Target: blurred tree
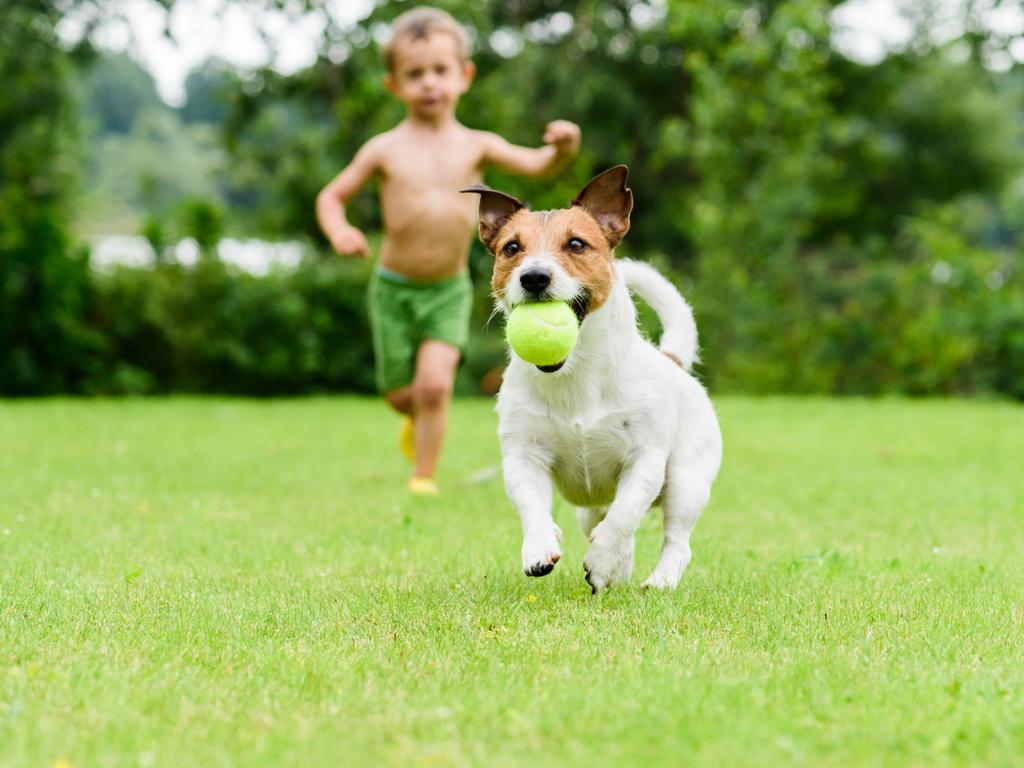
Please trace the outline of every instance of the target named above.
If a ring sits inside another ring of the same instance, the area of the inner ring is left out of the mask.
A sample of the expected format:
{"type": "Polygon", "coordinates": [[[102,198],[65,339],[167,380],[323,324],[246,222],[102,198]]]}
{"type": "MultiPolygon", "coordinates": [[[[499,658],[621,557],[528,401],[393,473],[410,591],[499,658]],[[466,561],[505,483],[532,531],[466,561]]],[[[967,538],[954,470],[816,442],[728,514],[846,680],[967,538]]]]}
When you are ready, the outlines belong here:
{"type": "Polygon", "coordinates": [[[205,258],[210,259],[216,258],[216,248],[224,233],[224,214],[222,208],[216,203],[208,199],[190,198],[179,202],[179,216],[182,223],[181,228],[183,233],[193,238],[200,250],[200,254],[205,258]]]}
{"type": "MultiPolygon", "coordinates": [[[[563,179],[536,185],[495,173],[492,181],[543,205],[561,205],[590,174],[620,161],[631,165],[638,211],[627,247],[645,255],[660,254],[679,268],[690,269],[707,226],[697,215],[715,216],[714,209],[752,216],[772,251],[781,236],[795,242],[891,233],[920,202],[946,200],[968,191],[996,192],[1012,168],[1018,131],[1013,112],[1001,104],[991,74],[974,64],[954,65],[941,51],[893,56],[874,68],[855,64],[832,52],[828,0],[782,0],[766,3],[603,0],[488,2],[451,1],[439,3],[473,28],[478,79],[460,104],[460,114],[470,126],[499,131],[516,142],[537,145],[544,123],[558,116],[576,120],[584,127],[584,154],[563,179]]],[[[238,189],[261,189],[248,198],[268,229],[318,235],[311,207],[296,205],[296,195],[307,202],[369,136],[393,126],[402,112],[382,87],[383,69],[372,41],[406,4],[381,2],[354,29],[325,28],[324,55],[312,68],[286,78],[266,69],[240,84],[226,131],[238,189]]],[[[378,221],[371,197],[356,200],[356,212],[372,228],[378,221]]]]}
{"type": "Polygon", "coordinates": [[[816,228],[818,238],[861,230],[891,235],[903,219],[925,204],[950,200],[969,192],[997,195],[1020,166],[1020,121],[1000,87],[1000,78],[973,61],[951,63],[946,50],[933,50],[923,56],[893,55],[876,66],[865,66],[837,57],[831,67],[836,87],[833,100],[838,119],[830,126],[829,143],[841,173],[835,174],[826,190],[829,204],[816,228]]]}
{"type": "Polygon", "coordinates": [[[223,176],[225,153],[219,141],[217,127],[204,123],[182,124],[176,112],[166,109],[146,110],[138,114],[129,133],[91,136],[88,147],[90,154],[86,169],[86,183],[77,204],[76,228],[79,233],[94,235],[138,231],[144,216],[168,216],[180,200],[187,198],[222,199],[226,192],[223,176]]]}
{"type": "Polygon", "coordinates": [[[211,59],[189,74],[185,82],[186,102],[178,111],[182,119],[185,123],[200,122],[219,125],[224,122],[231,103],[236,96],[240,80],[229,64],[217,59],[211,59]]]}
{"type": "Polygon", "coordinates": [[[0,394],[44,394],[74,390],[90,366],[91,354],[100,342],[83,321],[89,305],[91,293],[86,255],[72,248],[67,228],[70,213],[68,205],[78,163],[73,104],[67,87],[72,64],[70,54],[61,47],[53,30],[58,16],[52,4],[28,0],[9,0],[0,9],[0,67],[5,85],[0,91],[0,176],[3,186],[0,196],[0,394]]]}
{"type": "MultiPolygon", "coordinates": [[[[460,103],[460,116],[472,127],[495,130],[520,143],[537,145],[544,122],[559,116],[584,126],[582,157],[560,180],[538,184],[492,172],[489,182],[545,207],[565,204],[590,174],[620,161],[631,165],[636,206],[632,230],[620,251],[640,255],[701,282],[695,301],[702,315],[709,377],[719,384],[773,390],[806,390],[843,386],[821,374],[824,342],[814,318],[844,299],[806,284],[872,269],[871,263],[911,262],[910,251],[894,246],[911,217],[926,216],[940,204],[980,195],[995,201],[1020,166],[1020,120],[1002,93],[1002,78],[980,65],[980,57],[955,58],[947,47],[919,45],[871,67],[849,61],[833,51],[829,0],[775,0],[771,2],[602,0],[490,2],[451,1],[438,3],[472,27],[477,81],[460,103]]],[[[247,197],[264,231],[319,237],[311,202],[320,186],[348,161],[362,142],[400,120],[401,110],[382,88],[382,68],[373,43],[406,3],[380,3],[352,29],[326,27],[321,59],[310,69],[285,78],[267,69],[242,82],[225,130],[235,189],[259,190],[247,197]]],[[[371,230],[380,224],[374,196],[364,193],[351,206],[354,219],[371,230]]],[[[857,278],[844,282],[866,292],[883,285],[857,278]]],[[[476,270],[487,271],[487,257],[477,249],[476,270]]]]}
{"type": "Polygon", "coordinates": [[[76,77],[75,86],[82,106],[81,112],[84,119],[93,123],[96,131],[101,134],[126,134],[130,132],[138,115],[147,111],[170,110],[160,99],[152,76],[129,56],[122,54],[108,54],[92,58],[90,65],[76,77]]]}
{"type": "MultiPolygon", "coordinates": [[[[620,161],[631,165],[636,205],[632,230],[620,252],[653,260],[685,282],[696,279],[699,290],[687,290],[700,314],[709,381],[717,386],[769,391],[964,392],[995,389],[1017,395],[1024,324],[1019,243],[1024,229],[1021,159],[1022,68],[1006,73],[1011,37],[989,28],[981,4],[967,4],[959,39],[939,42],[923,24],[908,48],[871,67],[850,62],[832,48],[831,0],[724,1],[714,4],[692,0],[438,0],[471,28],[478,79],[460,104],[460,117],[471,127],[494,130],[519,143],[537,145],[545,122],[563,116],[584,126],[583,154],[561,179],[537,184],[491,172],[488,181],[544,207],[564,205],[592,173],[620,161]]],[[[190,103],[177,115],[150,101],[151,86],[120,61],[104,82],[125,78],[125,99],[101,89],[97,108],[113,131],[98,146],[88,201],[109,197],[114,211],[146,210],[150,238],[163,243],[188,231],[199,232],[209,248],[222,227],[281,237],[320,238],[312,204],[316,193],[366,139],[401,120],[401,108],[385,91],[375,42],[409,2],[378,2],[358,24],[341,29],[330,17],[328,0],[256,0],[286,14],[322,13],[324,31],[313,66],[287,77],[268,69],[242,75],[209,64],[189,79],[190,103]],[[225,158],[208,121],[219,118],[225,158]]],[[[77,339],[75,319],[89,303],[88,275],[81,263],[67,257],[68,181],[76,164],[67,106],[69,59],[51,32],[58,14],[41,1],[19,0],[0,9],[0,62],[11,86],[0,94],[0,160],[6,185],[0,205],[4,290],[23,304],[4,303],[2,333],[33,341],[3,348],[25,381],[52,373],[56,389],[87,365],[89,338],[77,339]],[[60,358],[33,369],[42,337],[65,340],[60,358]],[[36,295],[44,318],[69,311],[66,320],[26,331],[36,295]]],[[[199,321],[175,344],[199,361],[212,343],[219,359],[193,381],[210,382],[216,370],[252,371],[249,327],[224,346],[203,335],[214,327],[199,321]]],[[[195,282],[180,282],[208,303],[235,295],[230,275],[210,261],[195,282]]],[[[375,196],[367,191],[349,206],[354,220],[370,231],[380,226],[375,196]]],[[[146,374],[124,373],[125,389],[158,387],[159,369],[139,366],[146,374]]],[[[120,13],[123,5],[101,0],[68,0],[64,8],[120,13]]],[[[276,318],[288,324],[302,316],[284,295],[276,318]]],[[[901,5],[923,19],[937,7],[933,0],[901,5]]],[[[474,347],[500,360],[500,340],[494,335],[474,347]]],[[[488,271],[488,257],[477,247],[470,262],[477,273],[488,271]]],[[[135,293],[125,307],[152,307],[135,293]]],[[[488,298],[481,289],[477,306],[485,314],[488,298]]],[[[111,221],[111,210],[85,220],[111,221]]]]}
{"type": "Polygon", "coordinates": [[[155,262],[158,266],[167,262],[168,248],[169,244],[164,223],[162,217],[151,214],[144,219],[141,234],[149,244],[153,251],[155,262]]]}

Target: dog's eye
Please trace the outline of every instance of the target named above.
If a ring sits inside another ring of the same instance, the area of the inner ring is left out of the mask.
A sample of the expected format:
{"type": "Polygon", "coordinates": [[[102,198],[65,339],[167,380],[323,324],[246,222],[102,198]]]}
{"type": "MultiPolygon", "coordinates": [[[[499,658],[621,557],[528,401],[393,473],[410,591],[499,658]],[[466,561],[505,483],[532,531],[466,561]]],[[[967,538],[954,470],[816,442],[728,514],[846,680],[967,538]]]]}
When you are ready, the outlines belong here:
{"type": "Polygon", "coordinates": [[[520,250],[520,246],[517,241],[513,240],[505,244],[502,250],[505,256],[511,257],[516,255],[520,250]]]}
{"type": "Polygon", "coordinates": [[[568,245],[568,249],[574,253],[582,253],[588,247],[586,243],[580,239],[574,237],[569,240],[568,245]]]}

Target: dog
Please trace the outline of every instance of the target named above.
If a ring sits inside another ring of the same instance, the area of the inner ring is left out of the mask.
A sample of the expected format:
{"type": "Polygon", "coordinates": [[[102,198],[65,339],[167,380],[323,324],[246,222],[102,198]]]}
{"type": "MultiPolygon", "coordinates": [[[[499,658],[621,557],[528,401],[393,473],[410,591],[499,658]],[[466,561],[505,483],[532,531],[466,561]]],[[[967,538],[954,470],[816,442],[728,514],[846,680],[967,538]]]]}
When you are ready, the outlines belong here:
{"type": "Polygon", "coordinates": [[[567,209],[532,212],[516,198],[480,184],[461,191],[479,194],[479,237],[495,259],[491,284],[498,310],[507,315],[521,302],[555,300],[569,302],[580,322],[578,341],[564,362],[539,368],[511,353],[497,401],[505,489],[523,524],[522,566],[526,576],[547,576],[561,557],[561,531],[551,516],[554,487],[577,508],[578,523],[591,544],[582,564],[593,593],[632,578],[635,531],[647,509],[660,504],[664,513],[664,540],[658,564],[642,586],[674,590],[691,559],[690,535],[708,499],[722,459],[722,439],[715,411],[704,388],[689,371],[697,359],[697,332],[692,310],[672,284],[650,265],[614,258],[614,249],[629,229],[633,200],[627,181],[628,169],[620,164],[592,179],[567,209]],[[659,349],[639,334],[631,289],[655,310],[663,326],[659,349]]]}

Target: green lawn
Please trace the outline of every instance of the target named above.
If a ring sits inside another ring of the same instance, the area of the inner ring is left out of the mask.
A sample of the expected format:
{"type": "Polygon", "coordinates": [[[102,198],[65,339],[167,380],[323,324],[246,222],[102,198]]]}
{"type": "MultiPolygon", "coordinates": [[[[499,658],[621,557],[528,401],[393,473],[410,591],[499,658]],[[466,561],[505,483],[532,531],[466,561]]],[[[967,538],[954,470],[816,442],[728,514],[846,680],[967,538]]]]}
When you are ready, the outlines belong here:
{"type": "Polygon", "coordinates": [[[458,401],[440,480],[445,496],[437,501],[410,500],[404,491],[405,466],[395,447],[397,420],[378,402],[351,398],[261,402],[226,400],[0,402],[0,766],[22,766],[408,765],[761,765],[1024,766],[1024,407],[1000,403],[718,398],[725,438],[724,469],[693,539],[694,559],[676,593],[644,593],[637,586],[653,567],[660,542],[660,516],[651,514],[640,531],[634,584],[593,598],[581,575],[585,545],[569,506],[559,501],[555,514],[565,533],[563,558],[550,577],[529,580],[519,572],[520,530],[497,476],[466,478],[499,462],[492,402],[458,401]]]}

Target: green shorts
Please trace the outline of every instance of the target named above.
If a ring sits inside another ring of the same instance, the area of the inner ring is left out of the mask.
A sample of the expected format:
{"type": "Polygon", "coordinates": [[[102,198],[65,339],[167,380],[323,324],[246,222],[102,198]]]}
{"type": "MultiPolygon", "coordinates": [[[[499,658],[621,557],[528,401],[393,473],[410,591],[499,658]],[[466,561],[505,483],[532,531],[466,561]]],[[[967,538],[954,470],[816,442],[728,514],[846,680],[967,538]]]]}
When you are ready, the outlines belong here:
{"type": "Polygon", "coordinates": [[[468,342],[470,315],[472,303],[472,287],[468,272],[437,281],[416,281],[379,267],[371,278],[368,290],[368,307],[374,349],[377,387],[383,393],[411,384],[414,374],[417,349],[424,340],[442,341],[457,347],[464,356],[468,342]]]}

